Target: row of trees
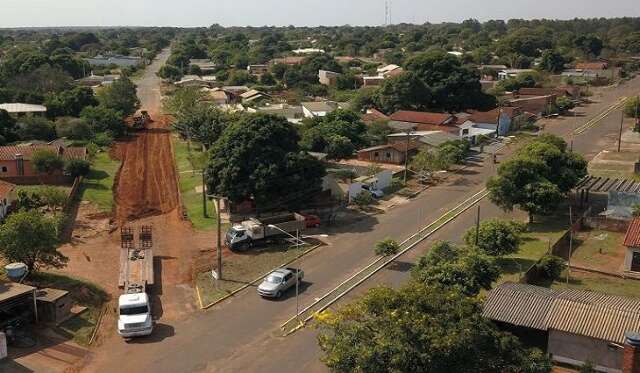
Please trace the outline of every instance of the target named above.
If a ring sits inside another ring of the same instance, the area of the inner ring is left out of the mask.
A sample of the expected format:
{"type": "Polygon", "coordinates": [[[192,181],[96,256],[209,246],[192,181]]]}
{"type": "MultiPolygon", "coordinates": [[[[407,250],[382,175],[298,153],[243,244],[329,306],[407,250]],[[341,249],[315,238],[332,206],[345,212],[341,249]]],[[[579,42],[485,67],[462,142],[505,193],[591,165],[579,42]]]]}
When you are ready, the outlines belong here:
{"type": "MultiPolygon", "coordinates": [[[[388,371],[471,372],[551,372],[551,362],[539,350],[525,348],[516,337],[501,331],[481,315],[481,304],[477,296],[481,290],[489,290],[501,273],[496,263],[498,258],[518,251],[525,225],[494,219],[482,223],[478,229],[471,228],[464,234],[465,247],[446,242],[436,242],[427,255],[420,258],[412,270],[410,282],[399,290],[382,287],[371,289],[361,299],[334,312],[325,312],[317,316],[320,347],[324,353],[323,360],[331,370],[343,372],[388,371]]],[[[376,254],[385,256],[397,253],[401,247],[394,241],[388,238],[376,244],[376,254]]]]}

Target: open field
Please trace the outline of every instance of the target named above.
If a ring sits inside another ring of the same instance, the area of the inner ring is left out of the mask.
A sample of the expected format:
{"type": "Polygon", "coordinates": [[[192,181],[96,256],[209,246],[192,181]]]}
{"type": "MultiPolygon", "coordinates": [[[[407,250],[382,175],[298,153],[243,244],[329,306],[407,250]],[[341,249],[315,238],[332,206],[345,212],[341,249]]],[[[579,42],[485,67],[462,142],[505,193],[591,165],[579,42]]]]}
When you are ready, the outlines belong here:
{"type": "Polygon", "coordinates": [[[213,228],[216,223],[215,204],[211,201],[207,201],[207,212],[208,217],[204,217],[203,211],[202,192],[202,176],[201,172],[203,161],[205,155],[197,144],[192,144],[190,148],[185,141],[182,141],[174,137],[174,143],[175,155],[179,176],[179,187],[182,198],[183,204],[186,210],[187,216],[196,230],[204,230],[213,228]]]}
{"type": "Polygon", "coordinates": [[[585,272],[573,270],[570,275],[569,282],[566,282],[566,271],[563,272],[561,276],[550,284],[540,284],[538,285],[550,287],[554,289],[575,289],[592,291],[627,297],[640,297],[640,281],[632,279],[625,279],[585,272]]]}
{"type": "Polygon", "coordinates": [[[311,248],[312,244],[296,246],[288,243],[284,243],[254,249],[244,253],[233,253],[223,259],[223,276],[224,280],[216,281],[212,278],[211,272],[205,272],[198,274],[196,281],[200,299],[202,306],[206,306],[223,298],[232,292],[248,284],[256,278],[277,267],[298,257],[311,248]]]}
{"type": "Polygon", "coordinates": [[[88,176],[84,178],[81,195],[83,200],[89,201],[95,203],[101,212],[112,212],[114,200],[113,197],[113,185],[117,171],[120,165],[119,161],[112,159],[108,153],[103,151],[97,154],[93,160],[91,170],[88,176]]]}

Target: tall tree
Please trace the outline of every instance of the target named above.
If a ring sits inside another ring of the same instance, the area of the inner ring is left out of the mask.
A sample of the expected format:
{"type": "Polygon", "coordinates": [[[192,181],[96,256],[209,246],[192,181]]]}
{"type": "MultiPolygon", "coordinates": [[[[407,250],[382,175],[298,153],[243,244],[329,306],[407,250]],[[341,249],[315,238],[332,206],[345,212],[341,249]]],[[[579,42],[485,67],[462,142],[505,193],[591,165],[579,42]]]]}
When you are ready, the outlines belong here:
{"type": "Polygon", "coordinates": [[[322,361],[334,372],[377,372],[485,373],[494,372],[517,373],[544,373],[552,371],[550,361],[538,351],[525,349],[514,336],[501,332],[486,319],[482,317],[480,307],[476,300],[465,297],[458,292],[448,289],[444,290],[421,284],[411,284],[398,290],[382,287],[371,289],[360,299],[333,312],[324,312],[316,318],[320,332],[318,342],[324,354],[322,361]]]}
{"type": "Polygon", "coordinates": [[[467,230],[464,236],[465,243],[469,246],[475,246],[488,255],[495,256],[501,256],[516,253],[522,240],[520,236],[525,227],[523,225],[513,221],[508,221],[497,219],[493,219],[484,221],[480,224],[479,229],[473,227],[467,230]]]}
{"type": "Polygon", "coordinates": [[[122,77],[110,85],[102,88],[98,91],[97,96],[99,103],[104,107],[118,111],[127,116],[135,113],[140,104],[139,100],[136,93],[136,86],[128,77],[122,77]]]}
{"type": "Polygon", "coordinates": [[[225,196],[233,202],[241,202],[252,197],[260,208],[280,209],[296,206],[314,196],[321,188],[321,179],[325,174],[324,166],[317,160],[300,152],[297,132],[285,118],[271,115],[259,114],[250,114],[242,117],[228,127],[218,141],[211,147],[208,167],[206,171],[207,184],[211,192],[225,196]]]}
{"type": "Polygon", "coordinates": [[[21,262],[25,263],[30,271],[36,270],[41,267],[49,267],[60,268],[64,266],[68,259],[57,250],[57,233],[56,228],[57,224],[52,218],[47,217],[37,210],[15,212],[9,216],[4,224],[0,226],[0,252],[7,261],[12,262],[21,262]]]}
{"type": "Polygon", "coordinates": [[[381,110],[389,114],[399,110],[422,110],[428,107],[431,101],[431,94],[429,89],[421,79],[415,74],[411,72],[406,72],[398,76],[386,80],[377,92],[375,98],[376,106],[381,110]]]}

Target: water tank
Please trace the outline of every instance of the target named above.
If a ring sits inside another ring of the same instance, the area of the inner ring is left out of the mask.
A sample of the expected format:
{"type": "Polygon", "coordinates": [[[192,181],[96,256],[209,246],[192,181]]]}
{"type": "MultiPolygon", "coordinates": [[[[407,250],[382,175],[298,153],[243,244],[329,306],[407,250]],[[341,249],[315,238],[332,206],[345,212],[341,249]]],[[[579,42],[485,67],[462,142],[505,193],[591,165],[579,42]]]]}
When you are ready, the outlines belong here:
{"type": "Polygon", "coordinates": [[[4,267],[8,277],[12,280],[14,281],[18,281],[22,279],[26,273],[27,271],[27,265],[23,263],[17,262],[15,263],[11,263],[7,265],[4,267]]]}

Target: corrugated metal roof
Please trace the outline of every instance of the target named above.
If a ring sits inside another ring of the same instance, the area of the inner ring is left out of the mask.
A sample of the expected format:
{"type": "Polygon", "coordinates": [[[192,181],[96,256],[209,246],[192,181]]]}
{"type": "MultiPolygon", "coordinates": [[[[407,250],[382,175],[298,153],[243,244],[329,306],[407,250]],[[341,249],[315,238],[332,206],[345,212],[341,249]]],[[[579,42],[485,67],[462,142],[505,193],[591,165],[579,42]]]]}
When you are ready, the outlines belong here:
{"type": "Polygon", "coordinates": [[[39,113],[46,112],[47,108],[42,105],[29,104],[23,103],[4,103],[0,105],[0,110],[4,110],[10,113],[39,113]]]}
{"type": "Polygon", "coordinates": [[[587,176],[576,185],[575,190],[588,190],[589,192],[600,193],[606,193],[610,191],[632,193],[640,193],[640,182],[628,179],[617,179],[592,176],[587,176]]]}
{"type": "Polygon", "coordinates": [[[624,343],[624,334],[629,331],[640,331],[640,299],[627,298],[600,293],[578,290],[554,290],[525,284],[505,283],[489,292],[483,311],[484,316],[493,320],[545,331],[552,329],[617,343],[624,343]]]}

